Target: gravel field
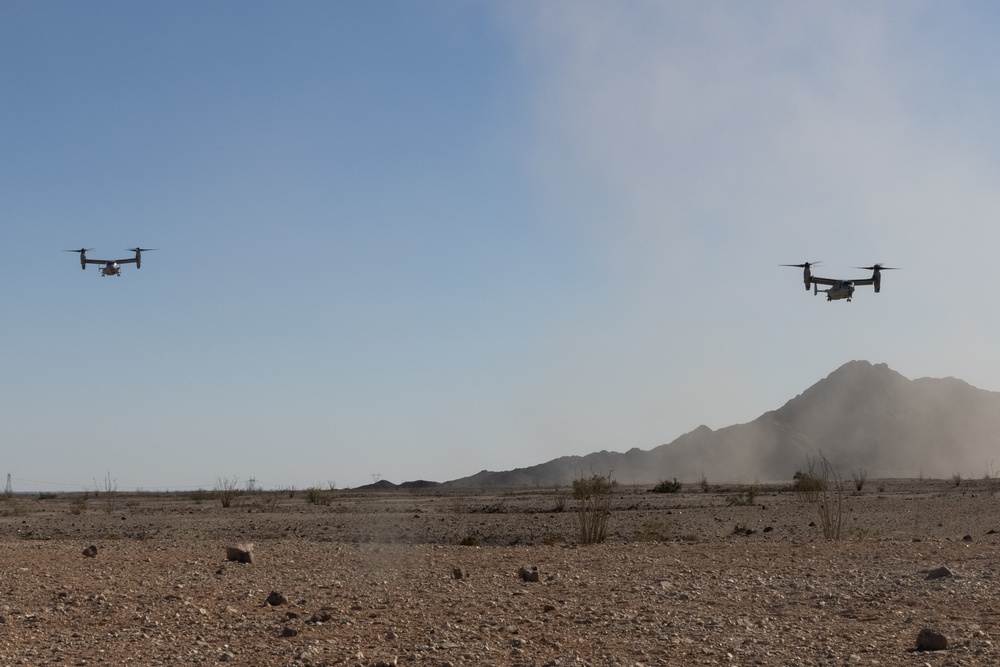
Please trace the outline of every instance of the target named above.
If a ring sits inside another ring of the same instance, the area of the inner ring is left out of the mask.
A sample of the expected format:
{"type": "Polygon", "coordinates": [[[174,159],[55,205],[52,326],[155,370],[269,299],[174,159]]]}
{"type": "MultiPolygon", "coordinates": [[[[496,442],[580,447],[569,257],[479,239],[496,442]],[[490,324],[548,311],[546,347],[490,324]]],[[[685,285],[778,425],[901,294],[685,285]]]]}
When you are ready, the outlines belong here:
{"type": "Polygon", "coordinates": [[[569,489],[261,492],[241,495],[227,508],[211,493],[16,496],[0,502],[0,664],[5,665],[472,665],[1000,665],[1000,498],[985,481],[875,480],[842,499],[841,540],[824,540],[819,506],[779,486],[688,488],[674,495],[621,486],[614,499],[604,544],[577,545],[578,513],[569,489]],[[918,635],[925,627],[945,636],[945,650],[916,651],[918,635]],[[253,542],[251,564],[227,561],[227,547],[253,542]]]}

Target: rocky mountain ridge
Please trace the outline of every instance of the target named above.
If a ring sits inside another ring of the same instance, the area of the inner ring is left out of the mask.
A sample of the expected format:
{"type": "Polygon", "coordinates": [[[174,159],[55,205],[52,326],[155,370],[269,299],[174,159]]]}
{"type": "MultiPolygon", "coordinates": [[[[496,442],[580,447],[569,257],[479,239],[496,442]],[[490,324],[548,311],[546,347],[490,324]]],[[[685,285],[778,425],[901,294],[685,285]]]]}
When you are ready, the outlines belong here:
{"type": "Polygon", "coordinates": [[[883,364],[852,360],[784,404],[752,421],[715,430],[702,426],[650,451],[634,448],[624,452],[602,451],[582,456],[566,456],[533,466],[502,472],[487,471],[445,483],[450,486],[507,487],[566,485],[574,479],[595,473],[610,474],[622,483],[649,484],[676,477],[682,481],[736,482],[741,483],[789,480],[797,470],[805,469],[808,459],[823,456],[838,467],[842,475],[849,478],[852,470],[863,470],[869,477],[980,476],[990,471],[1000,449],[1000,393],[979,389],[953,377],[908,379],[883,364]]]}

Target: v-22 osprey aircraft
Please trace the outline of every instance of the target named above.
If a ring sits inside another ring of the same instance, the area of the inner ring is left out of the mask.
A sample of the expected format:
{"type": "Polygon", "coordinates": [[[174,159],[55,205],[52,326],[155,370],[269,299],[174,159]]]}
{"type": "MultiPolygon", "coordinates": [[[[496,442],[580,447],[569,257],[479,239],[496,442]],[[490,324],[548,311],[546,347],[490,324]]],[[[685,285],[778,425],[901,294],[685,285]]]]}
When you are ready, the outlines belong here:
{"type": "Polygon", "coordinates": [[[871,278],[851,279],[832,279],[812,275],[811,268],[819,262],[806,262],[799,264],[787,264],[783,266],[803,268],[803,279],[806,291],[812,286],[815,295],[823,291],[827,296],[827,301],[840,300],[851,301],[857,286],[873,285],[875,293],[880,292],[881,276],[881,270],[894,270],[899,267],[886,267],[880,264],[867,267],[854,267],[863,270],[869,270],[873,272],[871,278]],[[823,290],[818,289],[818,285],[824,285],[829,287],[823,290]]]}
{"type": "Polygon", "coordinates": [[[121,276],[121,271],[122,265],[135,263],[137,269],[141,268],[141,253],[145,251],[151,251],[157,249],[136,247],[129,250],[135,253],[134,258],[118,259],[114,260],[94,259],[87,258],[86,254],[90,249],[84,248],[65,251],[79,253],[80,257],[81,268],[85,270],[87,264],[94,264],[101,265],[100,274],[102,277],[109,276],[121,276]]]}

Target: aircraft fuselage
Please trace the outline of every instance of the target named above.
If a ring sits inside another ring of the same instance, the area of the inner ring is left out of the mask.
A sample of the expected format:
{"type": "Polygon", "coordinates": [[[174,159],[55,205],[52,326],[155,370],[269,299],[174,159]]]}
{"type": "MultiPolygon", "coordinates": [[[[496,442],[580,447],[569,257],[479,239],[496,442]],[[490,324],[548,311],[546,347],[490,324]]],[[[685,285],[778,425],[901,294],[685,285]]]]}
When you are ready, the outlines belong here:
{"type": "Polygon", "coordinates": [[[855,288],[853,281],[842,281],[826,290],[828,301],[844,299],[850,301],[853,295],[855,288]]]}

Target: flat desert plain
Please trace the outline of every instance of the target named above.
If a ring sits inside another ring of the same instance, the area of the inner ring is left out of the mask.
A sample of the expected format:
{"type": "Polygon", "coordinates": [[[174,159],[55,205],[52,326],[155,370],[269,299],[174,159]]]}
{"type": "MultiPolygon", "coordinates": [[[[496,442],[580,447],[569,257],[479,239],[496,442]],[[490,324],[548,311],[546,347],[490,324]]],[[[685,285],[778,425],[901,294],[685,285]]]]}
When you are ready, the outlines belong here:
{"type": "Polygon", "coordinates": [[[1000,498],[986,480],[868,480],[860,494],[846,481],[839,540],[824,539],[819,506],[779,485],[687,487],[677,494],[653,493],[647,488],[619,486],[613,498],[605,543],[579,545],[576,503],[567,487],[506,490],[452,489],[255,492],[234,498],[229,508],[209,492],[62,494],[51,497],[18,493],[0,503],[0,665],[553,665],[997,665],[1000,659],[1000,498]],[[946,650],[916,651],[918,633],[926,627],[945,636],[946,650]],[[252,563],[227,561],[227,547],[253,543],[252,563]]]}

